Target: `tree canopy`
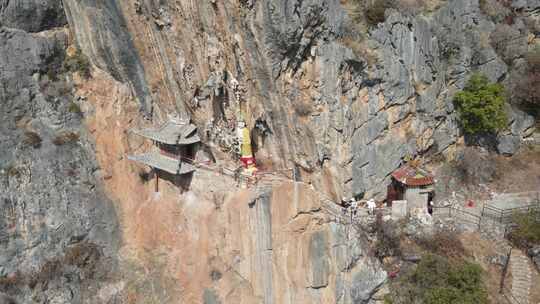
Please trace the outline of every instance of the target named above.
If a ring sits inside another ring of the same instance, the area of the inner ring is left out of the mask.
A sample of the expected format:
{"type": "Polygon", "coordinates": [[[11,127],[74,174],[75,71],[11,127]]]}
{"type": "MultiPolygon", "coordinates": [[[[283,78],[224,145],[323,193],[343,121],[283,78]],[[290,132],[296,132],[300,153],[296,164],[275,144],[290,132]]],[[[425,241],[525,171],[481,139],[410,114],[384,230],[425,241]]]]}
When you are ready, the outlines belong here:
{"type": "Polygon", "coordinates": [[[500,84],[494,83],[490,83],[486,76],[482,74],[477,73],[472,75],[463,91],[457,93],[454,100],[463,129],[466,133],[473,134],[488,132],[496,132],[502,130],[507,124],[507,118],[505,110],[505,103],[506,101],[504,87],[500,84]]]}

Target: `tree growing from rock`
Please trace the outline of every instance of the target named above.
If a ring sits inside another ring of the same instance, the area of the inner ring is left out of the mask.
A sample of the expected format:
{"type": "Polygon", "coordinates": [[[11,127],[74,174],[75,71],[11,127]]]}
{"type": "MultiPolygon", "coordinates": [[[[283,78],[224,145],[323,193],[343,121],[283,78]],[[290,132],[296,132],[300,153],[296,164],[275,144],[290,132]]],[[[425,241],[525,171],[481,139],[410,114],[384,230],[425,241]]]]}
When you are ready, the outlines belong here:
{"type": "Polygon", "coordinates": [[[464,131],[469,134],[490,133],[495,133],[506,127],[507,123],[507,116],[505,110],[505,106],[506,100],[504,87],[500,84],[494,83],[490,83],[486,76],[482,74],[477,73],[472,75],[463,91],[457,93],[454,99],[461,125],[464,131]]]}

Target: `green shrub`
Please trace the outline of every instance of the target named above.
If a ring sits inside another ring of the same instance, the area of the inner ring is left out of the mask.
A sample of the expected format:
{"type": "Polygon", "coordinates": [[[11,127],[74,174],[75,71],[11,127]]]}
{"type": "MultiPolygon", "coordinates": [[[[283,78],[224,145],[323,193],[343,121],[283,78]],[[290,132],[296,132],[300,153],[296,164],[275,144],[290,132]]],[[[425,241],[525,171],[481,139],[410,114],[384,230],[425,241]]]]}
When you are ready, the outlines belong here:
{"type": "Polygon", "coordinates": [[[78,49],[73,56],[67,56],[63,64],[63,70],[67,72],[77,72],[83,77],[88,79],[91,75],[90,71],[91,66],[89,61],[87,57],[78,49]]]}
{"type": "Polygon", "coordinates": [[[517,213],[513,215],[513,221],[517,226],[510,232],[508,237],[513,244],[518,247],[522,248],[526,248],[532,245],[536,244],[540,244],[540,211],[536,210],[526,213],[517,213]]]}
{"type": "Polygon", "coordinates": [[[481,268],[478,264],[473,263],[462,260],[452,260],[438,255],[430,254],[425,254],[415,270],[401,277],[398,288],[394,288],[391,297],[400,301],[391,301],[389,302],[410,303],[441,304],[461,303],[459,304],[483,304],[487,303],[487,294],[485,286],[482,279],[483,272],[481,268]]]}
{"type": "Polygon", "coordinates": [[[507,124],[507,118],[505,110],[505,92],[503,86],[499,84],[489,82],[486,76],[477,73],[472,75],[463,91],[457,93],[454,99],[460,121],[463,129],[466,133],[471,134],[497,132],[504,128],[507,124]]]}

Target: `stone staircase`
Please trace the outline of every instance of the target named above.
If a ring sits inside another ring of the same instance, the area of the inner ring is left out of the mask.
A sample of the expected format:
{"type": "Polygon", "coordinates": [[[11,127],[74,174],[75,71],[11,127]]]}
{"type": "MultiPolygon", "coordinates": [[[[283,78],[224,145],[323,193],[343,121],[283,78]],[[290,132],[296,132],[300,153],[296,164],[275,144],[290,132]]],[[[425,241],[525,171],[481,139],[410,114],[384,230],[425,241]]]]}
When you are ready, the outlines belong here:
{"type": "Polygon", "coordinates": [[[511,254],[510,261],[510,270],[512,274],[512,281],[511,294],[513,296],[509,299],[512,304],[529,304],[529,298],[530,290],[532,282],[531,283],[532,274],[528,258],[522,251],[518,249],[514,249],[511,254]]]}

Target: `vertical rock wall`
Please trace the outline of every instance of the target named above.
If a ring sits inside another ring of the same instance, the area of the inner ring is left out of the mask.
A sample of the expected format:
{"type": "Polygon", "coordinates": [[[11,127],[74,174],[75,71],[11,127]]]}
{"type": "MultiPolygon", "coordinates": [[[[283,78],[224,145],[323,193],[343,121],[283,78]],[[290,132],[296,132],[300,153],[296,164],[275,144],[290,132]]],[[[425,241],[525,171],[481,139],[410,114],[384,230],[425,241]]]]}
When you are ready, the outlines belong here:
{"type": "Polygon", "coordinates": [[[115,269],[118,240],[117,228],[118,220],[112,203],[103,193],[100,179],[96,174],[98,167],[94,153],[94,148],[81,124],[81,114],[76,111],[78,102],[73,96],[71,83],[64,78],[56,78],[65,56],[65,50],[69,34],[63,27],[67,23],[60,1],[0,1],[0,282],[0,292],[8,294],[18,303],[103,303],[97,294],[112,276],[111,270],[115,269]],[[71,135],[70,140],[64,141],[66,133],[71,135]]]}

